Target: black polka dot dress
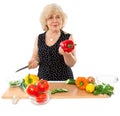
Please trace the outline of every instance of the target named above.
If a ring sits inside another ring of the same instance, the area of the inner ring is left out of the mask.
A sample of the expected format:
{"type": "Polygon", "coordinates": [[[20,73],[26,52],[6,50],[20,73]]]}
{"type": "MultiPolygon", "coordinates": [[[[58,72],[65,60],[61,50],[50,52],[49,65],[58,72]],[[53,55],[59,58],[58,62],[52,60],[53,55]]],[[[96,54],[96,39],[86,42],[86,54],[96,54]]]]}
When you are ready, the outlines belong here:
{"type": "Polygon", "coordinates": [[[59,54],[58,50],[59,48],[60,42],[64,40],[69,39],[70,34],[65,34],[61,29],[61,34],[59,39],[58,40],[55,44],[51,46],[47,46],[45,42],[45,40],[46,32],[43,33],[38,36],[38,53],[40,61],[38,71],[38,75],[41,79],[45,79],[49,81],[64,81],[68,79],[68,78],[72,79],[74,78],[73,75],[72,69],[66,65],[64,61],[63,56],[59,54]]]}

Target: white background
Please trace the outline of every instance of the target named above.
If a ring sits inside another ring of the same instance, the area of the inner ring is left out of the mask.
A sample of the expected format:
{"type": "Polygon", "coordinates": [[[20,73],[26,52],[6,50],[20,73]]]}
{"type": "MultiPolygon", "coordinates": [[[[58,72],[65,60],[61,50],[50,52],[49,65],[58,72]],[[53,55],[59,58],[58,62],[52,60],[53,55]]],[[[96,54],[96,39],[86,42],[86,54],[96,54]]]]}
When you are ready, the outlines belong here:
{"type": "Polygon", "coordinates": [[[73,34],[74,39],[77,45],[76,48],[77,62],[73,69],[74,74],[75,78],[78,76],[91,76],[89,75],[95,76],[103,74],[120,76],[120,54],[119,56],[120,44],[119,40],[120,38],[120,4],[119,0],[76,0],[72,1],[68,0],[1,0],[0,3],[0,76],[0,83],[5,84],[9,78],[10,78],[14,75],[17,75],[18,78],[22,78],[29,73],[37,73],[37,69],[27,70],[27,69],[16,74],[15,72],[19,68],[23,66],[27,65],[32,53],[34,41],[36,36],[43,31],[40,24],[39,19],[40,14],[44,6],[49,3],[57,3],[61,6],[68,16],[67,24],[64,29],[67,32],[73,34]]]}
{"type": "MultiPolygon", "coordinates": [[[[73,69],[75,77],[80,76],[106,74],[120,75],[120,63],[119,59],[120,59],[119,51],[120,47],[119,43],[120,35],[120,5],[119,0],[78,0],[74,1],[54,0],[15,0],[1,0],[0,5],[0,63],[0,67],[1,75],[3,75],[2,80],[4,80],[5,76],[9,76],[9,74],[14,73],[16,69],[21,67],[27,65],[32,53],[34,41],[36,36],[43,31],[40,24],[39,19],[40,13],[45,5],[49,3],[53,3],[53,2],[57,3],[61,6],[68,16],[67,24],[64,30],[72,34],[77,45],[76,48],[77,62],[73,69]]],[[[36,71],[33,73],[37,73],[37,69],[29,71],[27,70],[21,72],[26,74],[32,71],[36,71]]]]}

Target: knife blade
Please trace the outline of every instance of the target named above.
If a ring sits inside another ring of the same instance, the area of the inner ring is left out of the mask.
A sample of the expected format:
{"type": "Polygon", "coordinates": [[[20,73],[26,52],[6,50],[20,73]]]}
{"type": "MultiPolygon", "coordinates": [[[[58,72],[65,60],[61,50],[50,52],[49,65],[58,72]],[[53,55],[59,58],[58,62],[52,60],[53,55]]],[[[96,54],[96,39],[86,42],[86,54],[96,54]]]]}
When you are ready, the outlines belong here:
{"type": "Polygon", "coordinates": [[[29,67],[27,66],[29,65],[25,66],[15,71],[18,72],[29,67]]]}

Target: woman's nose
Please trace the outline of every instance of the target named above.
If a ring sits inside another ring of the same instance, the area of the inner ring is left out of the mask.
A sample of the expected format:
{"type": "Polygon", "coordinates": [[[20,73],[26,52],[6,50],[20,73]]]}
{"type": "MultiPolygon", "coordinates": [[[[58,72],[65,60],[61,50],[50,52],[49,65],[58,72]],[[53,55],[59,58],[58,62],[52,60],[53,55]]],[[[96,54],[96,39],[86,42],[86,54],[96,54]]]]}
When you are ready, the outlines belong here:
{"type": "Polygon", "coordinates": [[[53,22],[56,22],[57,20],[57,18],[53,18],[53,22]]]}

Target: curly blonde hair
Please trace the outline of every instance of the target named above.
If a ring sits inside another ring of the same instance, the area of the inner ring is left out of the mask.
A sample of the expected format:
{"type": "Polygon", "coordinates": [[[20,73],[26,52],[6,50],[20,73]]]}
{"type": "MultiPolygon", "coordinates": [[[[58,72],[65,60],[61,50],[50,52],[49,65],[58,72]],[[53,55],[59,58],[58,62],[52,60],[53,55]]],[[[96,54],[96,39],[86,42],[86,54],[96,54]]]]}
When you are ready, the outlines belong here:
{"type": "Polygon", "coordinates": [[[40,19],[41,25],[43,30],[45,31],[49,30],[48,29],[46,22],[50,15],[57,13],[55,12],[59,13],[60,13],[60,14],[62,18],[62,23],[63,21],[62,25],[62,29],[64,27],[66,22],[67,16],[63,11],[61,7],[58,5],[54,3],[50,4],[47,4],[49,5],[45,6],[41,14],[40,19]]]}

